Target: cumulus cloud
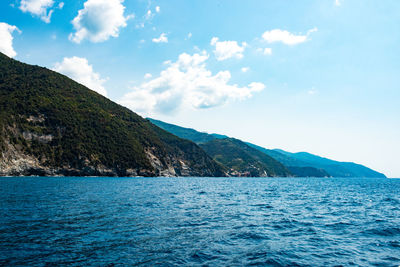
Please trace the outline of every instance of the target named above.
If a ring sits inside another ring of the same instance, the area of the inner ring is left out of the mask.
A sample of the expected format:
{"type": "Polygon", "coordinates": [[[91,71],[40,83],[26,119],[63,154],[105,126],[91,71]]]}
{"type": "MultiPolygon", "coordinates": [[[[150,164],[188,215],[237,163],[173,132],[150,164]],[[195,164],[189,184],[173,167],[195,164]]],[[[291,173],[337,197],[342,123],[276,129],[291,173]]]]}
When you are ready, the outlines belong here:
{"type": "Polygon", "coordinates": [[[155,38],[154,39],[153,37],[152,42],[157,43],[168,43],[168,38],[165,33],[163,33],[159,36],[161,37],[155,38]]]}
{"type": "Polygon", "coordinates": [[[167,68],[161,72],[159,76],[136,87],[122,98],[119,103],[143,115],[151,115],[155,113],[170,113],[181,108],[205,109],[222,105],[232,100],[242,100],[250,97],[256,92],[262,91],[266,86],[261,83],[253,82],[246,86],[242,87],[235,84],[229,84],[232,74],[228,71],[221,71],[213,75],[211,71],[206,68],[206,62],[210,56],[204,51],[201,53],[196,53],[192,55],[185,53],[181,54],[176,62],[166,62],[167,68]]]}
{"type": "Polygon", "coordinates": [[[276,29],[269,31],[264,32],[262,36],[263,39],[269,43],[280,42],[281,42],[287,45],[294,45],[299,44],[305,42],[309,39],[309,35],[312,33],[317,31],[317,28],[313,28],[306,33],[308,34],[302,35],[297,35],[289,32],[285,30],[276,29]]]}
{"type": "Polygon", "coordinates": [[[111,37],[118,37],[120,29],[127,26],[127,21],[133,16],[124,16],[124,12],[125,8],[123,4],[123,0],[87,0],[84,4],[84,8],[78,11],[78,15],[71,21],[76,32],[69,35],[70,40],[76,43],[79,43],[86,38],[92,42],[102,42],[107,40],[111,37]]]}
{"type": "MultiPolygon", "coordinates": [[[[54,10],[53,5],[54,7],[54,1],[52,0],[21,0],[19,8],[21,11],[30,13],[35,16],[40,17],[44,22],[49,23],[50,23],[51,17],[54,10]]],[[[60,9],[65,5],[61,1],[57,7],[60,9]]]]}
{"type": "Polygon", "coordinates": [[[15,30],[16,31],[20,33],[19,29],[16,26],[10,25],[6,23],[1,22],[0,25],[0,52],[1,52],[12,58],[16,56],[17,54],[13,47],[13,38],[12,34],[15,30]]]}
{"type": "Polygon", "coordinates": [[[160,6],[156,6],[155,9],[155,10],[158,14],[160,11],[160,6]]]}
{"type": "Polygon", "coordinates": [[[248,72],[250,68],[248,67],[243,67],[242,66],[241,71],[244,73],[248,72]]]}
{"type": "Polygon", "coordinates": [[[62,62],[55,64],[53,70],[59,72],[84,85],[94,91],[107,97],[107,91],[103,85],[108,79],[102,79],[98,73],[94,72],[92,65],[89,65],[87,58],[74,57],[69,58],[64,58],[62,62]]]}
{"type": "Polygon", "coordinates": [[[148,73],[147,72],[144,76],[145,80],[146,79],[152,78],[152,74],[148,73]]]}
{"type": "Polygon", "coordinates": [[[219,37],[213,37],[211,40],[210,44],[215,47],[214,53],[218,61],[220,61],[228,59],[234,57],[239,59],[243,57],[243,53],[247,45],[248,44],[244,42],[243,41],[242,46],[238,45],[237,41],[219,41],[219,37]]]}

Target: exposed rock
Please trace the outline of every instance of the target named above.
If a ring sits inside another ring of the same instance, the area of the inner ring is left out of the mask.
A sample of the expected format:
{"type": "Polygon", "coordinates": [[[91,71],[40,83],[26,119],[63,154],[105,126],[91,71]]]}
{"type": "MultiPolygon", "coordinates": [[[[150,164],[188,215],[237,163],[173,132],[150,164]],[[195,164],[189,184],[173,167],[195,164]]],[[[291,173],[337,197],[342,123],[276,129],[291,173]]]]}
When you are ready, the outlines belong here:
{"type": "Polygon", "coordinates": [[[45,121],[45,118],[44,114],[40,114],[37,116],[31,115],[25,120],[29,121],[27,122],[40,123],[45,121]]]}
{"type": "Polygon", "coordinates": [[[40,163],[39,163],[38,159],[30,155],[27,155],[18,150],[15,146],[11,145],[8,141],[5,144],[5,150],[1,151],[0,166],[0,175],[5,175],[9,176],[18,175],[28,175],[31,171],[29,170],[34,170],[41,169],[40,163]]]}
{"type": "Polygon", "coordinates": [[[36,140],[41,143],[48,143],[52,141],[54,137],[54,136],[50,134],[48,135],[41,135],[31,132],[23,132],[22,134],[23,138],[30,141],[32,140],[36,140]]]}

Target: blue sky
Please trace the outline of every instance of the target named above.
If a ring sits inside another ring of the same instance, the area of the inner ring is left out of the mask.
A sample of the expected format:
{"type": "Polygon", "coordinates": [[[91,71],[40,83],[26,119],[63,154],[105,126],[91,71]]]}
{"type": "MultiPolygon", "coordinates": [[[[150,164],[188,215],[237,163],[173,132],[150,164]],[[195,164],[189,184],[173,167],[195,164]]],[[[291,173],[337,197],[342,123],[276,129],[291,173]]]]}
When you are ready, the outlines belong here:
{"type": "Polygon", "coordinates": [[[94,90],[142,115],[204,131],[225,134],[269,148],[281,148],[292,152],[306,151],[337,160],[358,162],[382,172],[391,177],[400,177],[400,161],[397,155],[400,150],[400,15],[400,1],[394,0],[377,1],[361,0],[247,1],[185,0],[146,1],[138,0],[85,0],[81,1],[37,0],[6,0],[0,2],[0,50],[18,60],[47,67],[63,73],[94,90]]]}

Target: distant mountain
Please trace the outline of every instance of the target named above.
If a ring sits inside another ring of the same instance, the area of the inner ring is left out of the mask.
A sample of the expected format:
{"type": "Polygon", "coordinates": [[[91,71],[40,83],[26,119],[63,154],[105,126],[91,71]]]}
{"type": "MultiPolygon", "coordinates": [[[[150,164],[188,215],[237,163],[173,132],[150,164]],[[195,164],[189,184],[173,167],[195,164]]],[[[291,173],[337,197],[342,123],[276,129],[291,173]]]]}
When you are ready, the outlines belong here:
{"type": "Polygon", "coordinates": [[[216,134],[210,134],[196,131],[196,130],[190,128],[186,128],[167,123],[163,122],[164,121],[156,120],[151,118],[147,118],[149,121],[161,128],[175,135],[185,139],[190,140],[198,144],[201,144],[206,143],[215,139],[221,139],[228,138],[228,136],[216,134]]]}
{"type": "MultiPolygon", "coordinates": [[[[326,177],[330,176],[337,177],[386,177],[385,175],[359,164],[348,162],[340,162],[317,156],[306,152],[292,153],[277,149],[268,149],[246,142],[247,145],[271,157],[285,166],[294,176],[303,177],[326,177]]],[[[210,134],[197,132],[197,130],[185,128],[151,119],[154,124],[182,138],[188,139],[200,144],[217,139],[226,138],[226,136],[222,135],[210,134]]]]}
{"type": "Polygon", "coordinates": [[[279,176],[284,177],[292,175],[290,171],[284,166],[282,164],[271,157],[251,147],[239,140],[231,138],[227,138],[223,139],[214,139],[204,144],[200,144],[201,148],[216,161],[227,167],[229,175],[234,176],[250,176],[254,177],[271,176],[279,176]]]}
{"type": "Polygon", "coordinates": [[[304,167],[288,166],[289,171],[297,177],[330,177],[332,176],[323,169],[319,169],[312,167],[304,167]]]}
{"type": "Polygon", "coordinates": [[[0,53],[0,175],[75,175],[120,176],[224,176],[223,168],[210,157],[197,145],[191,141],[180,138],[158,127],[127,109],[62,75],[48,69],[19,62],[0,53]]]}
{"type": "Polygon", "coordinates": [[[197,143],[210,156],[216,161],[225,167],[229,175],[234,176],[292,176],[292,173],[284,166],[282,164],[271,157],[252,148],[240,140],[229,138],[225,135],[202,133],[190,128],[186,128],[167,123],[161,121],[148,118],[153,124],[182,138],[190,140],[197,143]]]}
{"type": "Polygon", "coordinates": [[[284,150],[273,150],[264,148],[253,144],[246,141],[246,144],[272,157],[286,166],[291,172],[294,176],[299,177],[327,177],[334,176],[330,174],[330,173],[314,164],[303,162],[301,162],[305,164],[299,164],[299,161],[289,156],[279,152],[284,150]]]}
{"type": "Polygon", "coordinates": [[[341,162],[332,160],[314,155],[306,152],[293,153],[287,152],[279,149],[273,150],[283,155],[283,157],[280,157],[280,161],[287,166],[291,166],[302,167],[311,166],[322,169],[326,171],[331,175],[335,177],[383,177],[381,178],[387,177],[383,174],[375,171],[362,165],[350,162],[341,162]]]}

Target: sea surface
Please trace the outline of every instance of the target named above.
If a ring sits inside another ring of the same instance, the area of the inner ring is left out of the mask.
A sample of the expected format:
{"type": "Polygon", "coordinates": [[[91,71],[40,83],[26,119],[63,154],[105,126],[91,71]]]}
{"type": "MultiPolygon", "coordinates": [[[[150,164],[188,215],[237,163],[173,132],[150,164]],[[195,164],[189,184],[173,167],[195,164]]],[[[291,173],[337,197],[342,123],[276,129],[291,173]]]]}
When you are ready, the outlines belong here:
{"type": "Polygon", "coordinates": [[[353,266],[400,266],[400,179],[281,178],[70,178],[6,177],[0,179],[0,266],[41,266],[46,265],[97,266],[130,266],[134,265],[153,266],[157,265],[168,266],[184,265],[189,266],[238,266],[251,265],[274,266],[332,266],[336,265],[353,266]]]}

